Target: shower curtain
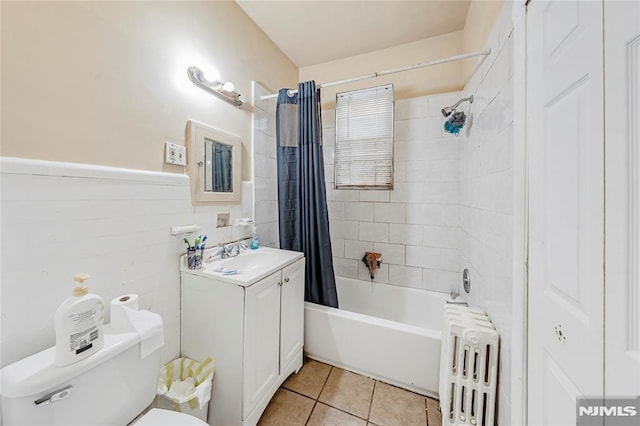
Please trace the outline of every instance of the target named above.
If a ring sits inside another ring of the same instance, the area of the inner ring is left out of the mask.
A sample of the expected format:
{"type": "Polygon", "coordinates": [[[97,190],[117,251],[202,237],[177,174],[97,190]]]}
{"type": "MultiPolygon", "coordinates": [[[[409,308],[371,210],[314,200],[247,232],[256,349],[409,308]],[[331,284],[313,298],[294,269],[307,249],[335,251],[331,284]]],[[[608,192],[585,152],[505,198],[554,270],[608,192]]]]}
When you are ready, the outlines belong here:
{"type": "Polygon", "coordinates": [[[298,94],[289,97],[287,89],[280,89],[276,114],[279,229],[280,248],[304,252],[306,260],[305,301],[338,308],[338,304],[332,258],[325,184],[321,130],[320,105],[320,95],[314,81],[298,83],[298,94]]]}

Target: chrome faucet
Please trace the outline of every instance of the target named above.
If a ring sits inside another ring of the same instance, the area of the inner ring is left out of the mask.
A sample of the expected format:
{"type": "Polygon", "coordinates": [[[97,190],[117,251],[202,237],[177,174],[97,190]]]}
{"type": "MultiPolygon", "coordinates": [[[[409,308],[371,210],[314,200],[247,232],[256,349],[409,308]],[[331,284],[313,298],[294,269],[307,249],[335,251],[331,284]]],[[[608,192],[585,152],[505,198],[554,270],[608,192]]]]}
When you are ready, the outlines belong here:
{"type": "Polygon", "coordinates": [[[230,243],[232,244],[223,245],[222,258],[225,259],[231,257],[235,257],[239,255],[241,250],[247,250],[248,246],[242,242],[230,243]]]}
{"type": "Polygon", "coordinates": [[[234,257],[240,254],[241,250],[247,250],[248,246],[242,242],[233,242],[228,244],[219,244],[214,247],[215,249],[204,261],[207,263],[220,259],[225,259],[229,258],[234,257]]]}

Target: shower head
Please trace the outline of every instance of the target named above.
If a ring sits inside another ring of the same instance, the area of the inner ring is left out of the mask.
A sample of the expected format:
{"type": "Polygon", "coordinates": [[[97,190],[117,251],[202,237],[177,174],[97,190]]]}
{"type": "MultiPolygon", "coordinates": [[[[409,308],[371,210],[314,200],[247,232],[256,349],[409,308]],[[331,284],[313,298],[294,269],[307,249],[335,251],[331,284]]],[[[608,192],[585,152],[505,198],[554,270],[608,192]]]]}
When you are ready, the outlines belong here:
{"type": "Polygon", "coordinates": [[[471,97],[465,98],[464,98],[455,103],[454,105],[446,107],[441,110],[442,115],[445,117],[449,117],[456,109],[462,102],[468,101],[473,104],[473,95],[469,96],[471,97]]]}
{"type": "Polygon", "coordinates": [[[444,130],[455,135],[458,135],[461,129],[465,126],[466,120],[466,114],[461,111],[452,114],[446,121],[444,125],[444,130]]]}
{"type": "Polygon", "coordinates": [[[442,109],[441,112],[444,117],[447,117],[451,115],[453,111],[453,108],[451,107],[446,107],[442,109]]]}

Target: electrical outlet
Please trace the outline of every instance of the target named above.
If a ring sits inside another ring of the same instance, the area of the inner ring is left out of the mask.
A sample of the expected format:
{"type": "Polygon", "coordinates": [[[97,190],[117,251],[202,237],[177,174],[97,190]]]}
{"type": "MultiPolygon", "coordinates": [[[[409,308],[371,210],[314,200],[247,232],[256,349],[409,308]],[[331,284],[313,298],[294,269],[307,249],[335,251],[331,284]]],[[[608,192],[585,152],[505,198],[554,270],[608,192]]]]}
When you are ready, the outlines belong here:
{"type": "Polygon", "coordinates": [[[166,142],[165,147],[165,163],[186,166],[186,147],[169,142],[166,142]]]}
{"type": "Polygon", "coordinates": [[[218,213],[217,218],[217,228],[230,226],[229,225],[230,221],[230,213],[218,213]]]}

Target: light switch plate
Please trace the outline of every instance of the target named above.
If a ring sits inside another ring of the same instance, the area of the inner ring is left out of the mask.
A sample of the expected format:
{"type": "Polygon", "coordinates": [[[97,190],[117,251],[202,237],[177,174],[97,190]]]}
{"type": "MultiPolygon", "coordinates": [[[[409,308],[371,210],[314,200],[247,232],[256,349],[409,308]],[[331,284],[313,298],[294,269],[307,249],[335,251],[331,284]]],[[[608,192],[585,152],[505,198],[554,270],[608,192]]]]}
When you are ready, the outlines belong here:
{"type": "Polygon", "coordinates": [[[176,144],[170,142],[166,142],[165,147],[165,163],[186,166],[186,147],[176,144]]]}

